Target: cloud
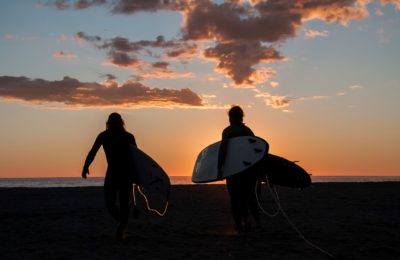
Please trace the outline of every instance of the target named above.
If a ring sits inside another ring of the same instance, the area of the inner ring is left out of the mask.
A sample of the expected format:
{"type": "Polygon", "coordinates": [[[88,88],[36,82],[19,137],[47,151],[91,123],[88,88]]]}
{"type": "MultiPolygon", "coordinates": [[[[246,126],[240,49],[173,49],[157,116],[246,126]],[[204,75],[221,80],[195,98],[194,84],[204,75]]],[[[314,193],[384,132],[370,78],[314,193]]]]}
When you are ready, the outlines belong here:
{"type": "Polygon", "coordinates": [[[200,96],[187,88],[179,90],[173,89],[150,88],[140,83],[131,81],[127,81],[121,85],[110,79],[108,80],[108,84],[80,82],[79,80],[73,78],[67,77],[59,81],[51,81],[40,79],[31,79],[24,77],[0,76],[0,97],[10,100],[20,100],[35,103],[50,103],[54,102],[75,107],[127,107],[132,108],[146,106],[169,107],[178,107],[183,106],[187,107],[198,106],[202,106],[202,100],[200,96]]]}
{"type": "Polygon", "coordinates": [[[66,0],[56,0],[52,1],[48,1],[48,2],[43,4],[43,5],[48,6],[50,6],[60,10],[75,9],[79,9],[77,10],[83,9],[90,8],[88,7],[98,6],[106,4],[107,0],[78,0],[74,1],[66,0]]]}
{"type": "Polygon", "coordinates": [[[165,56],[167,59],[174,60],[183,60],[183,61],[187,60],[191,60],[194,56],[198,56],[199,47],[197,44],[189,43],[187,44],[182,44],[181,46],[177,46],[168,50],[165,52],[165,56]]]}
{"type": "Polygon", "coordinates": [[[182,9],[186,5],[188,1],[180,0],[118,0],[120,1],[115,1],[111,9],[113,13],[126,14],[131,14],[142,11],[146,11],[155,12],[159,10],[173,10],[177,11],[182,9]]]}
{"type": "Polygon", "coordinates": [[[309,29],[310,30],[306,30],[305,35],[306,38],[310,38],[323,37],[327,37],[328,35],[328,31],[320,31],[309,29]]]}
{"type": "Polygon", "coordinates": [[[112,59],[105,63],[105,64],[116,65],[114,66],[121,67],[140,67],[142,63],[141,62],[136,56],[128,54],[128,53],[121,51],[112,50],[108,52],[108,56],[112,59]]]}
{"type": "Polygon", "coordinates": [[[213,59],[218,61],[217,70],[227,75],[233,79],[234,83],[238,85],[243,84],[261,83],[260,76],[264,80],[273,74],[270,70],[258,70],[253,67],[255,65],[262,62],[268,63],[273,62],[276,60],[281,60],[286,59],[278,51],[271,47],[266,47],[257,42],[245,42],[241,43],[229,43],[219,44],[214,47],[206,48],[204,55],[206,58],[213,59]]]}
{"type": "Polygon", "coordinates": [[[172,59],[193,53],[197,50],[197,45],[191,44],[177,40],[167,40],[161,35],[154,40],[149,40],[131,41],[124,37],[116,37],[109,39],[102,39],[102,37],[89,35],[83,32],[78,32],[75,37],[79,40],[83,40],[92,43],[96,48],[107,50],[107,56],[111,59],[106,63],[121,67],[131,67],[140,68],[145,62],[139,57],[143,52],[148,55],[152,53],[151,48],[158,48],[166,50],[166,56],[172,59]]]}
{"type": "Polygon", "coordinates": [[[400,1],[398,0],[380,0],[380,3],[383,5],[391,4],[394,5],[397,10],[400,10],[400,1]]]}
{"type": "Polygon", "coordinates": [[[301,24],[301,15],[295,12],[281,12],[283,11],[275,12],[270,8],[275,8],[272,4],[260,2],[253,7],[236,3],[229,3],[217,4],[210,1],[193,1],[191,7],[184,11],[184,25],[182,29],[184,39],[213,41],[215,38],[218,42],[233,41],[254,41],[275,42],[295,35],[296,28],[301,24]]]}
{"type": "Polygon", "coordinates": [[[353,85],[349,87],[350,89],[355,90],[363,89],[364,87],[360,85],[353,85]]]}
{"type": "Polygon", "coordinates": [[[140,57],[143,52],[148,55],[151,54],[151,48],[157,48],[166,49],[165,57],[170,57],[171,60],[185,56],[187,57],[197,51],[197,46],[195,45],[180,41],[170,40],[165,40],[164,36],[159,36],[154,40],[129,41],[129,39],[122,37],[116,37],[109,39],[103,39],[99,36],[94,36],[88,35],[83,32],[78,32],[75,37],[89,42],[99,49],[106,49],[109,60],[102,64],[126,68],[132,68],[139,71],[139,75],[134,78],[138,81],[149,78],[189,78],[193,77],[193,73],[180,73],[174,72],[168,69],[170,64],[168,62],[162,61],[151,63],[145,61],[140,57]]]}
{"type": "Polygon", "coordinates": [[[194,76],[191,72],[185,73],[179,73],[172,71],[168,68],[170,64],[167,62],[155,62],[148,67],[150,68],[145,69],[140,72],[140,77],[142,80],[148,78],[168,78],[172,79],[183,78],[193,78],[194,76]]]}
{"type": "Polygon", "coordinates": [[[277,95],[273,95],[268,92],[262,92],[262,93],[257,90],[254,92],[258,93],[254,96],[258,98],[263,98],[266,105],[267,106],[277,109],[280,109],[285,108],[289,106],[292,99],[286,96],[277,95]]]}
{"type": "Polygon", "coordinates": [[[367,4],[371,1],[367,0],[308,0],[302,0],[299,5],[302,15],[304,21],[316,19],[324,20],[325,22],[332,23],[340,23],[346,25],[351,21],[364,19],[369,16],[367,4]]]}
{"type": "Polygon", "coordinates": [[[265,103],[266,105],[276,109],[279,109],[284,108],[289,106],[291,100],[288,97],[284,96],[275,96],[271,95],[265,99],[265,103]]]}
{"type": "Polygon", "coordinates": [[[110,8],[111,12],[117,14],[132,14],[143,11],[151,12],[155,12],[159,10],[169,10],[178,11],[183,9],[191,1],[183,0],[108,0],[110,1],[104,0],[51,0],[41,5],[53,7],[59,10],[65,10],[74,9],[78,10],[85,9],[91,7],[97,6],[106,5],[110,8]]]}
{"type": "Polygon", "coordinates": [[[66,53],[62,51],[58,51],[60,52],[53,53],[52,55],[54,58],[69,59],[73,59],[77,58],[77,55],[75,54],[70,53],[66,53]]]}
{"type": "MultiPolygon", "coordinates": [[[[222,4],[218,4],[211,1],[192,1],[190,7],[182,12],[184,16],[184,23],[182,29],[182,34],[184,39],[195,41],[204,41],[215,42],[215,47],[207,48],[204,53],[205,57],[217,60],[217,70],[232,78],[236,85],[256,84],[251,78],[254,76],[254,66],[265,61],[264,52],[260,50],[265,43],[278,44],[290,38],[297,36],[297,30],[302,27],[307,20],[318,19],[324,20],[329,23],[338,22],[346,25],[352,20],[362,19],[368,16],[368,11],[366,7],[367,2],[363,0],[348,0],[344,1],[334,0],[311,0],[295,1],[291,0],[271,1],[226,1],[222,4]],[[242,46],[253,46],[247,50],[242,46]],[[247,55],[250,50],[255,53],[247,55]],[[243,57],[251,57],[247,59],[243,57]]],[[[276,49],[275,54],[269,57],[269,62],[286,60],[276,49]]],[[[327,32],[309,31],[309,36],[326,36],[327,32]]],[[[271,46],[270,50],[276,48],[271,46]]]]}
{"type": "MultiPolygon", "coordinates": [[[[174,0],[113,0],[107,1],[93,0],[77,1],[57,0],[49,1],[51,5],[61,10],[73,8],[80,9],[101,5],[105,6],[114,14],[134,14],[138,12],[155,12],[161,10],[170,10],[180,12],[184,18],[180,29],[179,40],[167,41],[162,38],[152,41],[144,41],[132,42],[122,37],[104,40],[97,36],[89,37],[82,34],[80,40],[84,39],[91,42],[100,49],[106,49],[111,62],[118,66],[125,67],[135,65],[140,52],[144,50],[150,53],[149,48],[161,48],[165,50],[163,57],[169,59],[185,59],[190,60],[199,50],[198,46],[206,42],[211,45],[204,49],[203,58],[217,60],[217,66],[216,70],[231,78],[236,85],[244,85],[257,84],[255,77],[258,65],[265,62],[272,62],[285,60],[284,56],[277,49],[281,43],[291,38],[298,36],[298,32],[309,20],[322,20],[328,23],[339,23],[347,26],[351,21],[364,19],[369,16],[368,5],[372,3],[392,4],[400,11],[400,0],[281,0],[277,1],[257,0],[250,0],[244,1],[238,0],[222,1],[200,0],[196,1],[174,0]]],[[[325,37],[329,34],[325,31],[307,30],[306,37],[325,37]]]]}
{"type": "Polygon", "coordinates": [[[279,82],[273,81],[272,82],[271,80],[270,85],[272,88],[277,88],[279,86],[279,82]]]}
{"type": "Polygon", "coordinates": [[[105,78],[108,80],[115,80],[117,77],[115,75],[111,74],[100,74],[100,77],[105,78]]]}

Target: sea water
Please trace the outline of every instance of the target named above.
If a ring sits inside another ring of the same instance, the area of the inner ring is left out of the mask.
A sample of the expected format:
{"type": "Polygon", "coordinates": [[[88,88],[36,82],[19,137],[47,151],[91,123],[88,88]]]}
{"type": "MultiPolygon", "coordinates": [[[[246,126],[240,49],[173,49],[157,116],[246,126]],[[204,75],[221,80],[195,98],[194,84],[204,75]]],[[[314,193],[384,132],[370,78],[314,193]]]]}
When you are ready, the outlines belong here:
{"type": "MultiPolygon", "coordinates": [[[[19,187],[26,188],[36,188],[59,187],[85,187],[102,186],[104,182],[104,177],[89,177],[85,179],[74,177],[72,178],[0,178],[0,188],[15,188],[19,187]]],[[[400,182],[400,176],[312,176],[312,182],[315,183],[344,182],[400,182]]],[[[194,185],[191,181],[191,176],[170,176],[172,185],[194,185]]],[[[223,181],[218,183],[224,183],[223,181]]]]}

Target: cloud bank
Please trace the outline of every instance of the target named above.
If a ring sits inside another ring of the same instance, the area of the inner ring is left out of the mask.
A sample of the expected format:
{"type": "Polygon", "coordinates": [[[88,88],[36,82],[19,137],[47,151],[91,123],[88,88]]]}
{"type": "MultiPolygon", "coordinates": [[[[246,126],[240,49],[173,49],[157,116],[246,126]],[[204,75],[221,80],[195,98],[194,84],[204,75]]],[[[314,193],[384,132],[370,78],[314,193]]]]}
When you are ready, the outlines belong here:
{"type": "MultiPolygon", "coordinates": [[[[147,69],[146,74],[153,74],[147,70],[152,68],[158,70],[163,69],[158,65],[163,64],[164,66],[164,71],[166,73],[169,62],[161,61],[150,64],[142,59],[139,55],[144,54],[156,58],[156,55],[153,55],[152,50],[156,48],[161,49],[165,51],[164,58],[173,60],[181,58],[184,59],[190,59],[190,56],[194,55],[197,50],[197,45],[178,40],[167,40],[161,35],[154,40],[131,41],[124,37],[116,37],[109,39],[102,39],[102,37],[94,35],[89,35],[83,32],[78,32],[74,37],[79,41],[87,41],[100,50],[105,50],[109,59],[105,64],[125,68],[135,68],[143,71],[147,69]]],[[[182,76],[170,71],[165,75],[170,78],[172,74],[178,77],[187,77],[187,73],[182,76]]],[[[152,73],[161,77],[160,73],[152,73]]]]}
{"type": "MultiPolygon", "coordinates": [[[[400,5],[398,0],[279,0],[275,1],[259,0],[240,1],[236,0],[215,1],[207,0],[108,0],[55,0],[46,3],[60,10],[71,9],[79,10],[97,6],[105,6],[112,14],[134,15],[139,12],[154,12],[165,10],[180,12],[183,17],[183,23],[179,29],[179,40],[166,41],[161,35],[154,41],[142,41],[132,42],[122,36],[104,40],[98,36],[89,36],[82,32],[76,34],[79,38],[91,42],[99,49],[105,49],[110,60],[110,64],[122,67],[142,67],[143,63],[139,56],[139,52],[145,49],[156,48],[166,49],[164,57],[177,59],[185,57],[189,59],[195,55],[199,45],[205,42],[212,43],[212,47],[205,48],[202,58],[216,60],[216,70],[230,78],[237,85],[245,85],[261,83],[253,78],[259,69],[269,63],[285,60],[285,56],[277,50],[278,46],[287,39],[298,36],[298,30],[303,27],[307,21],[316,19],[331,23],[339,23],[346,25],[352,21],[363,19],[369,16],[367,6],[372,3],[383,5],[392,4],[400,11],[400,5]]],[[[306,37],[327,36],[327,32],[320,32],[308,30],[306,37]]]]}
{"type": "Polygon", "coordinates": [[[59,81],[51,81],[40,79],[31,79],[24,77],[0,76],[0,97],[10,100],[20,100],[35,103],[50,103],[54,102],[64,104],[68,106],[89,107],[107,107],[111,106],[136,107],[146,106],[167,107],[185,107],[202,106],[202,100],[200,96],[187,88],[179,90],[173,89],[169,89],[151,88],[137,82],[127,81],[121,85],[113,80],[113,75],[105,75],[107,78],[106,83],[93,83],[81,82],[75,78],[65,77],[59,81]]]}

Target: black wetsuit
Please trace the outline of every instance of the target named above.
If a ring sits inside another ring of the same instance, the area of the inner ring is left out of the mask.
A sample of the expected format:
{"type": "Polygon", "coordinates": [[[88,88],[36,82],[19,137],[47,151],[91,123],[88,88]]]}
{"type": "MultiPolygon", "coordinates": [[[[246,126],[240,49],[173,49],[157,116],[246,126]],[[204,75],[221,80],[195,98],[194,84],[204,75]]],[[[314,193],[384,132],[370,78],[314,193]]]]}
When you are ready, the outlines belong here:
{"type": "Polygon", "coordinates": [[[103,145],[108,165],[104,185],[104,192],[106,205],[109,212],[116,220],[120,221],[121,227],[126,226],[128,222],[129,212],[129,198],[131,193],[133,180],[133,173],[129,171],[129,146],[132,145],[136,146],[136,142],[134,136],[130,133],[121,128],[122,129],[109,129],[103,132],[98,135],[95,142],[86,159],[84,167],[88,167],[91,163],[100,147],[103,145]],[[117,198],[118,193],[119,209],[116,204],[117,198]]]}
{"type": "MultiPolygon", "coordinates": [[[[249,225],[248,219],[249,209],[256,223],[260,221],[260,216],[255,195],[255,187],[257,180],[257,169],[253,167],[241,173],[226,178],[227,188],[230,196],[231,208],[237,231],[242,231],[243,225],[249,225]]],[[[236,124],[232,124],[226,128],[224,130],[222,134],[222,142],[220,147],[218,165],[220,170],[224,162],[229,141],[230,138],[241,136],[254,136],[254,134],[250,128],[241,123],[236,124]]]]}

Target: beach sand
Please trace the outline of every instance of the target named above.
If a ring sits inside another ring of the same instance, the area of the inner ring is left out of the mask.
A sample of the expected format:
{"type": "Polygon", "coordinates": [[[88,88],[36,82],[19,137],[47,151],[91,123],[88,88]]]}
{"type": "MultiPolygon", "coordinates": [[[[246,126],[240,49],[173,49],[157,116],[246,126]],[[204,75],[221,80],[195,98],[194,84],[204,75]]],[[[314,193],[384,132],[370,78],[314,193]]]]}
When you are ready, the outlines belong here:
{"type": "MultiPolygon", "coordinates": [[[[224,185],[183,185],[172,187],[169,210],[164,217],[158,217],[142,209],[139,219],[130,218],[129,236],[127,241],[119,242],[115,240],[116,224],[106,212],[101,187],[76,188],[50,188],[32,189],[20,188],[0,189],[0,259],[7,259],[330,259],[326,255],[306,243],[295,231],[281,213],[274,218],[263,216],[263,229],[250,232],[242,236],[236,235],[233,229],[233,222],[230,211],[228,194],[224,185]]],[[[340,259],[400,259],[400,183],[317,183],[302,191],[287,188],[277,187],[282,207],[290,219],[308,240],[340,259]]],[[[269,199],[263,204],[269,211],[273,211],[275,204],[269,199]]]]}

